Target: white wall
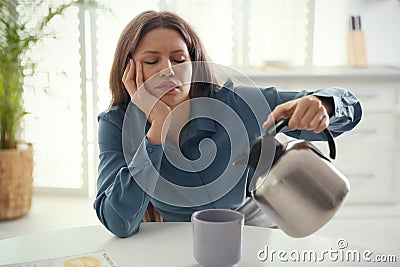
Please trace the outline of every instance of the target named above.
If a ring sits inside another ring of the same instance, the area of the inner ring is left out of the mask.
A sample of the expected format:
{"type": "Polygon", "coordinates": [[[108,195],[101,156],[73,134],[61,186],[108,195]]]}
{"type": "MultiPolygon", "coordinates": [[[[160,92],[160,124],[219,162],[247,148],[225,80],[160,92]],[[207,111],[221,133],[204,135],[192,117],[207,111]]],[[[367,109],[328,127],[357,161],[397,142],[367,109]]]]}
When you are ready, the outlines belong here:
{"type": "Polygon", "coordinates": [[[347,0],[337,0],[333,1],[323,0],[315,0],[315,10],[314,33],[314,42],[313,65],[320,66],[343,66],[347,64],[346,36],[348,28],[347,26],[348,8],[347,0]]]}
{"type": "Polygon", "coordinates": [[[400,66],[400,0],[337,0],[333,1],[323,0],[316,0],[315,30],[314,39],[314,65],[319,66],[343,66],[347,64],[347,50],[346,41],[348,29],[348,18],[352,14],[361,16],[363,30],[365,34],[368,64],[378,66],[391,65],[400,66]]]}

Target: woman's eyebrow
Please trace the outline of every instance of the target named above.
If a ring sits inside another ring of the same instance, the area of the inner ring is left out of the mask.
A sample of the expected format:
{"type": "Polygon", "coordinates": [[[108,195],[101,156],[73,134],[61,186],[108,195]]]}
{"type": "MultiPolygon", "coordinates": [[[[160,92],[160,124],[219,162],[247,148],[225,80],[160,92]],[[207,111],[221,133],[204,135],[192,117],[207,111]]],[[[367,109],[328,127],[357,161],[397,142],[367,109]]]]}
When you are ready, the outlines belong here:
{"type": "MultiPolygon", "coordinates": [[[[142,54],[161,54],[161,52],[157,51],[148,50],[141,53],[142,54]]],[[[178,50],[174,50],[169,53],[172,54],[177,53],[184,52],[186,51],[183,49],[176,49],[178,50]]]]}
{"type": "Polygon", "coordinates": [[[181,49],[177,49],[179,50],[175,50],[170,53],[171,54],[182,52],[185,52],[185,50],[181,49]]]}
{"type": "MultiPolygon", "coordinates": [[[[140,56],[145,56],[149,54],[152,55],[159,55],[162,53],[158,51],[148,50],[146,51],[145,51],[141,53],[140,52],[140,56]]],[[[174,50],[170,52],[170,55],[178,53],[185,53],[185,50],[183,49],[176,49],[178,50],[174,50]]]]}
{"type": "Polygon", "coordinates": [[[145,51],[142,53],[140,54],[160,54],[160,52],[156,51],[152,51],[148,50],[150,51],[145,51]]]}

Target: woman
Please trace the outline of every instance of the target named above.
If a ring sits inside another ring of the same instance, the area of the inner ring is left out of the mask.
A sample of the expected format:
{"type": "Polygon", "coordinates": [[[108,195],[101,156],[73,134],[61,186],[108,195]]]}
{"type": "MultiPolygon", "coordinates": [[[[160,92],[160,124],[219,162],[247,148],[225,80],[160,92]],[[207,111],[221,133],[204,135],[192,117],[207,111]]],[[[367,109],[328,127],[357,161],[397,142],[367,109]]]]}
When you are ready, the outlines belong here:
{"type": "MultiPolygon", "coordinates": [[[[205,99],[216,100],[232,109],[243,122],[247,135],[241,143],[247,144],[260,134],[260,125],[257,121],[249,119],[252,115],[241,99],[237,97],[233,83],[228,81],[222,88],[216,84],[203,47],[197,35],[185,21],[173,13],[148,11],[140,14],[127,25],[119,39],[110,76],[110,86],[112,97],[110,108],[99,115],[99,138],[100,158],[97,196],[94,205],[99,219],[111,232],[120,237],[127,237],[137,233],[142,221],[190,221],[192,211],[209,208],[225,208],[244,210],[253,209],[246,200],[247,187],[251,178],[251,171],[245,171],[237,176],[237,182],[220,196],[212,198],[207,202],[195,201],[191,204],[179,205],[172,201],[163,201],[155,184],[158,176],[189,189],[206,185],[216,180],[231,162],[227,160],[231,155],[229,137],[222,126],[210,120],[190,117],[195,99],[205,99]],[[214,160],[210,165],[195,171],[185,170],[174,165],[164,152],[169,149],[181,151],[185,158],[196,161],[204,151],[200,151],[203,139],[212,139],[217,150],[214,160]],[[135,124],[134,131],[125,132],[124,127],[130,123],[135,124]],[[140,118],[144,119],[143,132],[139,122],[140,118]],[[142,184],[153,184],[147,188],[142,184]],[[138,139],[131,144],[130,139],[138,139]]],[[[265,128],[281,117],[290,118],[287,134],[293,137],[311,140],[321,140],[320,132],[328,127],[335,136],[352,129],[361,119],[361,107],[357,98],[348,91],[340,88],[331,88],[314,92],[279,92],[273,87],[258,90],[273,111],[265,110],[266,121],[261,124],[265,128]]],[[[181,199],[195,199],[196,191],[192,191],[181,199]]],[[[164,190],[166,199],[175,194],[164,190]]],[[[241,92],[251,92],[250,88],[241,88],[241,92]]],[[[209,109],[202,104],[203,110],[209,109]]]]}

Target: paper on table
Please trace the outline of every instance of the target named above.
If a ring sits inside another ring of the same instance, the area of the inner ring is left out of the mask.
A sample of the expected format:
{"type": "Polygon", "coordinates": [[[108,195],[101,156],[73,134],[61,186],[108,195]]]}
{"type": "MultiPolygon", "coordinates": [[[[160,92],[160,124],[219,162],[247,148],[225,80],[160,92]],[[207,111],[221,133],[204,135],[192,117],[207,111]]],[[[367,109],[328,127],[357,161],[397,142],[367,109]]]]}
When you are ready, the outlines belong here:
{"type": "Polygon", "coordinates": [[[50,259],[43,260],[32,262],[19,263],[15,264],[7,265],[0,265],[0,267],[82,267],[114,267],[118,267],[111,259],[105,250],[89,253],[70,256],[50,259]]]}

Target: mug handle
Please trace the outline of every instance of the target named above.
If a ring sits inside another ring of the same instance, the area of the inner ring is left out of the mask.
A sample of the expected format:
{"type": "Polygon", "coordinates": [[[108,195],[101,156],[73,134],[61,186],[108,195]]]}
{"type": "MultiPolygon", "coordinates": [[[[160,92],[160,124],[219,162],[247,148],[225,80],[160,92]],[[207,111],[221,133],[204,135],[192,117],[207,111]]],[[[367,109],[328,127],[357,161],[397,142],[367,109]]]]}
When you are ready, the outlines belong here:
{"type": "MultiPolygon", "coordinates": [[[[330,152],[329,155],[331,159],[335,159],[336,157],[336,147],[334,139],[331,132],[326,128],[323,132],[324,135],[326,140],[328,141],[329,149],[330,152]]],[[[275,126],[271,126],[267,131],[268,134],[270,135],[274,135],[282,131],[284,127],[285,127],[288,125],[289,119],[282,119],[275,122],[275,126]]]]}

